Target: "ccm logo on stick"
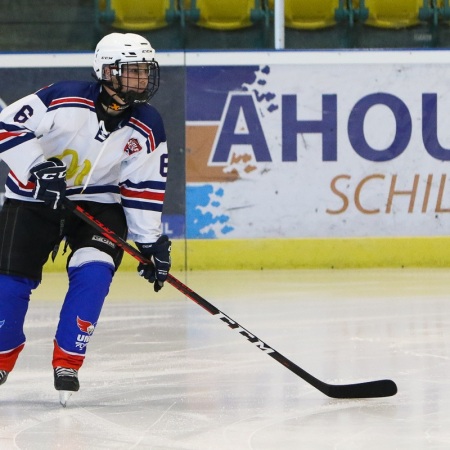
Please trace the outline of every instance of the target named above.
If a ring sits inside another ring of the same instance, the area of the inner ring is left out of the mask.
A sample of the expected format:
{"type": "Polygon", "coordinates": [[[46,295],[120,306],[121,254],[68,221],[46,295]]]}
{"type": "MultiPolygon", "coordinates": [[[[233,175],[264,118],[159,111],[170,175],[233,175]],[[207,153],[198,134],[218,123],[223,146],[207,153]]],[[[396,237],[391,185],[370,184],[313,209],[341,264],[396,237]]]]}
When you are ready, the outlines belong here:
{"type": "Polygon", "coordinates": [[[269,354],[275,352],[273,349],[258,338],[249,332],[223,313],[220,313],[219,319],[228,324],[229,327],[238,331],[242,335],[247,338],[250,342],[254,344],[261,350],[269,354]]]}

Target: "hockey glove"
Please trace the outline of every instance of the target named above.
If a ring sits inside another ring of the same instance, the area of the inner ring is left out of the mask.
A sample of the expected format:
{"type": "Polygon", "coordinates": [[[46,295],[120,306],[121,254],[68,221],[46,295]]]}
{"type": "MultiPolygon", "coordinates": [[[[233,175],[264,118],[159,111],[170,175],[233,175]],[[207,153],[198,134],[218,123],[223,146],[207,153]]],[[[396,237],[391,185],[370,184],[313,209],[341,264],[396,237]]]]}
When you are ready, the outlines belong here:
{"type": "Polygon", "coordinates": [[[53,209],[57,209],[61,204],[64,198],[66,189],[66,174],[67,168],[64,162],[56,158],[52,157],[46,161],[37,165],[30,170],[31,176],[30,181],[36,184],[33,190],[33,198],[44,201],[46,205],[52,206],[53,209]]]}
{"type": "Polygon", "coordinates": [[[138,266],[139,275],[145,278],[154,285],[154,291],[157,292],[162,288],[167,277],[171,266],[171,259],[170,255],[171,249],[171,242],[166,235],[161,235],[155,243],[147,244],[136,243],[139,249],[144,256],[151,260],[152,264],[146,264],[140,263],[138,266]]]}

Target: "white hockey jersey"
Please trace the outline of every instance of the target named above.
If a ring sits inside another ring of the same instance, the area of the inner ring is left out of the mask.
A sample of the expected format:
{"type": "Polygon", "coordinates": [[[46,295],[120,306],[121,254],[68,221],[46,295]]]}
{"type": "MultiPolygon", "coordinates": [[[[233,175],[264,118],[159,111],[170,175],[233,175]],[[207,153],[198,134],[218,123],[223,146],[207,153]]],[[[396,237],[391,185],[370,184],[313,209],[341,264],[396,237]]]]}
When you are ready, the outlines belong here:
{"type": "Polygon", "coordinates": [[[112,132],[107,131],[104,122],[97,117],[95,104],[100,92],[100,84],[95,82],[66,81],[53,84],[10,105],[0,112],[0,157],[11,168],[6,183],[6,197],[28,201],[39,201],[32,198],[33,184],[29,182],[30,168],[51,157],[61,158],[67,165],[67,195],[70,199],[122,204],[127,218],[129,233],[128,238],[141,243],[155,242],[161,233],[161,217],[165,191],[168,162],[168,153],[165,132],[162,118],[155,108],[147,104],[133,106],[132,111],[112,132]]]}

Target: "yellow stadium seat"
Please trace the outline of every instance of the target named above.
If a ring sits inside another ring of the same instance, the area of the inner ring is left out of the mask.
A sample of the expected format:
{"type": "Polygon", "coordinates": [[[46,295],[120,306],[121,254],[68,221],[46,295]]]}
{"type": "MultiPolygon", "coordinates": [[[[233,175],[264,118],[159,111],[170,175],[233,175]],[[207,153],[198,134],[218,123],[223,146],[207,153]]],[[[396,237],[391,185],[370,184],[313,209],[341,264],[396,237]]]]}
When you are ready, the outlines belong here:
{"type": "Polygon", "coordinates": [[[123,30],[134,31],[139,31],[152,30],[164,27],[168,25],[174,15],[174,0],[99,0],[98,6],[100,16],[109,16],[112,20],[111,25],[115,28],[123,30]]]}
{"type": "MultiPolygon", "coordinates": [[[[345,1],[341,0],[284,0],[285,26],[289,28],[311,30],[320,29],[334,26],[340,20],[349,18],[349,11],[344,9],[345,1]]],[[[268,6],[273,16],[275,0],[268,0],[268,6]]]]}
{"type": "Polygon", "coordinates": [[[367,20],[363,23],[374,27],[398,29],[418,25],[421,21],[419,13],[426,4],[428,0],[359,0],[359,4],[364,4],[368,11],[368,15],[367,20]]]}
{"type": "Polygon", "coordinates": [[[261,0],[184,0],[183,6],[185,14],[190,21],[201,27],[219,30],[228,30],[239,29],[252,26],[256,22],[264,18],[264,12],[261,4],[261,0]]]}
{"type": "Polygon", "coordinates": [[[335,13],[339,6],[339,0],[323,0],[319,1],[313,0],[285,0],[285,26],[289,28],[304,29],[318,29],[330,27],[336,25],[335,13]]]}

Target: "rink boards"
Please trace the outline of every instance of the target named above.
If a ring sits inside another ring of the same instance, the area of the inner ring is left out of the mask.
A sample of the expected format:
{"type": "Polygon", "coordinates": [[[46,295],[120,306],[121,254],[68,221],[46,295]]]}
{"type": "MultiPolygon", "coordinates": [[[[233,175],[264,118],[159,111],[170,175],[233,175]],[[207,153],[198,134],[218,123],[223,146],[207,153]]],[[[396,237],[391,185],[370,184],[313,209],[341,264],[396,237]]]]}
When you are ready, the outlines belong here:
{"type": "MultiPolygon", "coordinates": [[[[446,230],[450,229],[450,197],[447,168],[450,157],[450,130],[447,113],[450,103],[446,83],[450,51],[359,51],[344,52],[183,52],[159,53],[162,81],[155,103],[165,119],[172,159],[164,217],[164,230],[174,241],[174,264],[189,270],[203,269],[399,266],[448,266],[446,230]]],[[[6,81],[0,90],[0,97],[7,104],[53,78],[84,78],[91,63],[91,54],[74,54],[44,54],[0,55],[0,72],[6,81]]]]}

